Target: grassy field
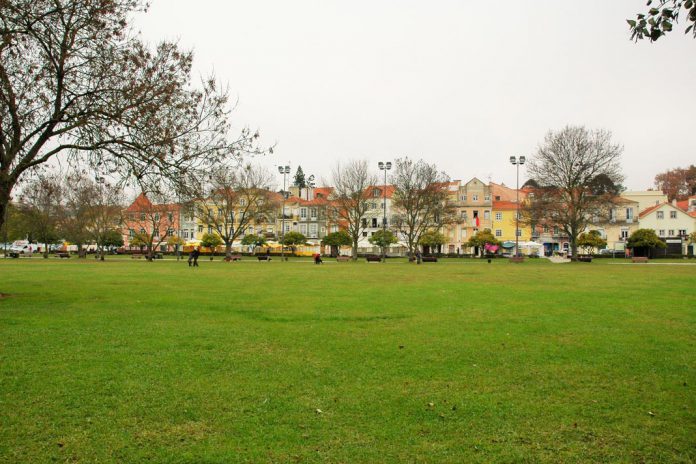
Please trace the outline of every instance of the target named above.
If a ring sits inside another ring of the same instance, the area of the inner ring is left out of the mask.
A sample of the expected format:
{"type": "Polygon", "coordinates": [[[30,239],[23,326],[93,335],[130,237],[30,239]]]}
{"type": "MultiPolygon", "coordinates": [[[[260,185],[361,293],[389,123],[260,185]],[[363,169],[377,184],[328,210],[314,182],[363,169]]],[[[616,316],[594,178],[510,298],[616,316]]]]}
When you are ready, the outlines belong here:
{"type": "Polygon", "coordinates": [[[506,262],[454,261],[417,266],[404,263],[332,263],[316,266],[306,262],[230,263],[202,261],[198,270],[177,262],[46,260],[34,259],[0,261],[0,308],[0,462],[176,462],[199,463],[258,462],[421,462],[425,463],[504,462],[694,462],[696,458],[696,266],[660,265],[612,265],[610,261],[554,265],[542,260],[517,265],[506,262]]]}

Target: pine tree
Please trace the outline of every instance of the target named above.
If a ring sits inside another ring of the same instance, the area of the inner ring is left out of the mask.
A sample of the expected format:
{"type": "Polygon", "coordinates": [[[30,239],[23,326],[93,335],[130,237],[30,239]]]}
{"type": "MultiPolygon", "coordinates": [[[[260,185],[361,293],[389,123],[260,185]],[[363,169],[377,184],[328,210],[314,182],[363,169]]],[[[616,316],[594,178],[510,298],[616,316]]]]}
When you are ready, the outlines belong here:
{"type": "Polygon", "coordinates": [[[294,177],[294,186],[298,187],[300,190],[306,188],[307,186],[306,182],[305,175],[300,165],[298,167],[294,177]]]}

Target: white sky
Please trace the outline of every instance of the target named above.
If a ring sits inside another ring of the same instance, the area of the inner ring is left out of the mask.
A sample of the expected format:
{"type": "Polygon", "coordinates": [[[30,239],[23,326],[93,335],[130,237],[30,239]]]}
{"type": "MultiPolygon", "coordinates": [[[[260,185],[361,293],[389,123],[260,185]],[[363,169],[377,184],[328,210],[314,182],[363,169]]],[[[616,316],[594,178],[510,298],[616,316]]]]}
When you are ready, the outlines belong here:
{"type": "Polygon", "coordinates": [[[405,155],[435,163],[454,179],[467,180],[474,176],[514,186],[516,172],[508,160],[510,155],[532,155],[548,130],[572,124],[609,129],[625,148],[623,163],[629,189],[650,188],[656,172],[696,162],[696,92],[696,40],[683,34],[683,24],[655,44],[630,42],[625,20],[646,9],[644,0],[501,0],[494,2],[443,0],[424,1],[410,0],[263,0],[245,1],[207,0],[153,0],[149,13],[137,17],[136,26],[148,42],[177,39],[182,47],[195,50],[195,71],[206,75],[213,71],[239,101],[233,122],[237,128],[245,126],[260,130],[266,145],[277,143],[275,154],[262,161],[269,166],[290,162],[293,175],[298,164],[305,172],[327,180],[337,159],[366,158],[375,164],[405,155]]]}

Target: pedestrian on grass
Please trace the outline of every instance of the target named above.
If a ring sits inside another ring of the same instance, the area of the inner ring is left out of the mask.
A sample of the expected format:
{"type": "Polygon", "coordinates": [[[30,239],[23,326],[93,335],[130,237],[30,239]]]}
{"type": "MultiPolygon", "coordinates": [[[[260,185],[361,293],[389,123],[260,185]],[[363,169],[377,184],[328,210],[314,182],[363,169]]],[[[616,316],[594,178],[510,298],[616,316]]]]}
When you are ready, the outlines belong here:
{"type": "Polygon", "coordinates": [[[199,248],[195,248],[192,253],[193,255],[193,267],[199,267],[198,263],[198,259],[200,255],[200,250],[199,248]]]}

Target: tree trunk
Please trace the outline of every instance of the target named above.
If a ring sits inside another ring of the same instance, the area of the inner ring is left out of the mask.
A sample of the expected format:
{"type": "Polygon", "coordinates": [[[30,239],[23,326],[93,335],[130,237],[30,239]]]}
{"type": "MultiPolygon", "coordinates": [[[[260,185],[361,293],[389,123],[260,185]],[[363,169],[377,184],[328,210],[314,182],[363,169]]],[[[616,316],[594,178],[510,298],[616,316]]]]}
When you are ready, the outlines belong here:
{"type": "Polygon", "coordinates": [[[44,259],[48,259],[49,255],[49,245],[48,243],[44,243],[44,250],[43,255],[44,259]]]}
{"type": "Polygon", "coordinates": [[[13,185],[7,180],[2,180],[0,183],[0,230],[5,224],[7,212],[9,206],[10,198],[10,193],[13,185]]]}
{"type": "Polygon", "coordinates": [[[230,258],[232,254],[231,249],[232,242],[231,241],[225,243],[225,256],[228,258],[230,258]]]}
{"type": "Polygon", "coordinates": [[[352,257],[353,261],[356,261],[357,260],[358,240],[358,239],[354,237],[353,239],[352,248],[352,257]]]}

